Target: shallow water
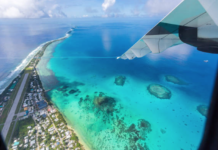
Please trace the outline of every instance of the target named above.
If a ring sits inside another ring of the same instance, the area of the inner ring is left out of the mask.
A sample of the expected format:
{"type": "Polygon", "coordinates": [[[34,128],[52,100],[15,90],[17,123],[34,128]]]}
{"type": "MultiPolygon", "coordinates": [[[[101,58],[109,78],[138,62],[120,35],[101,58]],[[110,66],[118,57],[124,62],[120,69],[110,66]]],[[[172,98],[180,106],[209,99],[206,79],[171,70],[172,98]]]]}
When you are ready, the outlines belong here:
{"type": "Polygon", "coordinates": [[[154,25],[147,25],[143,22],[136,23],[133,21],[130,23],[122,22],[108,23],[104,21],[104,23],[77,26],[71,37],[58,44],[53,44],[48,47],[44,56],[44,60],[39,63],[38,68],[42,81],[46,89],[52,89],[48,93],[52,100],[79,134],[82,139],[90,149],[103,150],[141,149],[160,150],[167,150],[171,149],[176,150],[193,150],[198,148],[202,136],[206,118],[197,111],[197,106],[202,104],[209,105],[215,75],[217,59],[217,55],[208,54],[198,51],[194,48],[184,44],[170,49],[160,54],[149,54],[141,59],[127,60],[118,60],[114,58],[122,54],[154,25]],[[147,88],[150,84],[159,84],[170,90],[172,95],[170,99],[160,99],[150,94],[147,88]],[[165,81],[165,75],[172,75],[182,80],[188,84],[180,85],[165,81]],[[124,86],[119,86],[114,83],[116,77],[121,75],[125,76],[126,80],[124,86]],[[108,97],[101,103],[96,103],[96,99],[99,95],[108,97]],[[144,123],[145,127],[140,126],[141,122],[144,123]],[[208,60],[207,64],[203,60],[208,60]],[[49,59],[47,57],[54,57],[49,59]]]}

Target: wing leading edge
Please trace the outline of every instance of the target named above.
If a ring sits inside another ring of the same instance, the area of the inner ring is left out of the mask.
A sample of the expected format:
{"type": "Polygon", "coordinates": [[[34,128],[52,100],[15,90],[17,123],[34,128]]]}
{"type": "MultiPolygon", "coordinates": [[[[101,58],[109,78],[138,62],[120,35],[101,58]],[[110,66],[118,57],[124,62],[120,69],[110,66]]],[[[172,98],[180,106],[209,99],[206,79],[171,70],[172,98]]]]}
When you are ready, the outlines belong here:
{"type": "MultiPolygon", "coordinates": [[[[139,58],[144,56],[149,53],[159,53],[165,50],[170,47],[184,43],[186,43],[198,47],[202,47],[202,45],[197,44],[199,43],[204,44],[205,40],[202,42],[202,36],[209,38],[213,35],[218,35],[218,18],[214,14],[218,15],[218,9],[214,6],[218,6],[218,0],[184,0],[170,13],[152,29],[131,47],[131,48],[118,58],[131,60],[137,57],[139,58]],[[213,31],[209,31],[208,29],[214,29],[213,31]]],[[[217,42],[211,41],[213,43],[209,42],[210,45],[218,46],[217,42]]],[[[217,36],[212,38],[218,38],[217,36]]]]}

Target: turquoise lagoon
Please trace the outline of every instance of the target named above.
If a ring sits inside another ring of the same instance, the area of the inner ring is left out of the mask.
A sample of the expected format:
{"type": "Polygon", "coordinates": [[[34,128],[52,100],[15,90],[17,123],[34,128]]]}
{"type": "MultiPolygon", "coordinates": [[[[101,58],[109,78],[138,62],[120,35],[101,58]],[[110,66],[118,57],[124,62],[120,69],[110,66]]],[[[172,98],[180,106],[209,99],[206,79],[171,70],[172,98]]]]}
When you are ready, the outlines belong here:
{"type": "Polygon", "coordinates": [[[67,119],[69,123],[79,135],[81,141],[85,144],[87,149],[100,150],[174,150],[194,150],[198,148],[202,137],[206,118],[197,111],[197,106],[202,105],[209,105],[216,69],[217,55],[208,54],[198,51],[194,48],[185,44],[177,47],[171,48],[160,54],[150,54],[140,59],[128,60],[117,60],[116,57],[119,56],[131,46],[145,33],[154,25],[148,25],[144,22],[136,23],[133,20],[131,23],[115,21],[115,23],[104,21],[103,23],[77,26],[70,37],[61,42],[51,44],[46,50],[45,54],[37,68],[45,89],[50,90],[48,94],[54,103],[67,119]],[[167,88],[171,91],[172,95],[170,99],[160,99],[150,94],[146,88],[151,84],[159,84],[167,88]],[[172,75],[188,83],[187,85],[179,85],[165,81],[165,75],[172,75]],[[125,76],[126,80],[124,86],[119,86],[114,83],[116,77],[121,75],[125,76]],[[94,101],[99,95],[107,97],[102,106],[98,105],[94,101]]]}

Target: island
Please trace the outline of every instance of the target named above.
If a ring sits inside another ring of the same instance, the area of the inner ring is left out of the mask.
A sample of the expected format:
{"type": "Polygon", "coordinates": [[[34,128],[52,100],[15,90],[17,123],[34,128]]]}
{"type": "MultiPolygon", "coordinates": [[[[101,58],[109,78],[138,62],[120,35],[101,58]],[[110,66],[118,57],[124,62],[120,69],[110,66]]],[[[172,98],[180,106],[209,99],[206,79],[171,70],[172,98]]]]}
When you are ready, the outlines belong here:
{"type": "MultiPolygon", "coordinates": [[[[37,65],[44,53],[47,47],[54,42],[63,40],[67,38],[67,35],[65,37],[45,43],[42,47],[25,68],[0,95],[0,122],[1,124],[0,129],[4,138],[6,143],[9,150],[14,149],[22,150],[23,149],[44,149],[48,150],[63,149],[69,149],[82,150],[85,148],[81,145],[78,137],[72,128],[68,125],[67,121],[62,113],[56,108],[51,99],[49,99],[38,75],[36,68],[37,65]]],[[[68,93],[71,94],[78,92],[77,90],[73,90],[68,93]]],[[[65,91],[65,86],[61,90],[65,91]]]]}

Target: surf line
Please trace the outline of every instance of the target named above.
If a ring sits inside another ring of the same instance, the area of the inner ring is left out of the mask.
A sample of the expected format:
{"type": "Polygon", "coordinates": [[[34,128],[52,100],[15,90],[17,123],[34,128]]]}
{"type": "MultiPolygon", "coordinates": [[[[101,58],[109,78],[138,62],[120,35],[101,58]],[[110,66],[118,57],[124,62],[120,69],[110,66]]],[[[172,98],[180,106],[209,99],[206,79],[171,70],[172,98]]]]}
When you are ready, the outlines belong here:
{"type": "MultiPolygon", "coordinates": [[[[110,59],[114,58],[113,59],[118,57],[93,57],[89,56],[91,57],[87,56],[89,57],[83,56],[77,56],[75,57],[35,57],[33,58],[40,59],[49,59],[53,58],[58,59],[72,59],[70,58],[75,59],[89,59],[87,58],[94,59],[110,59]]],[[[16,57],[4,58],[0,57],[0,59],[24,59],[21,57],[16,57]]]]}
{"type": "Polygon", "coordinates": [[[93,57],[89,56],[91,57],[87,56],[89,57],[83,56],[78,56],[74,57],[40,57],[42,58],[38,57],[36,58],[43,59],[48,59],[52,58],[59,59],[90,59],[88,58],[93,59],[113,59],[118,57],[93,57]]]}

